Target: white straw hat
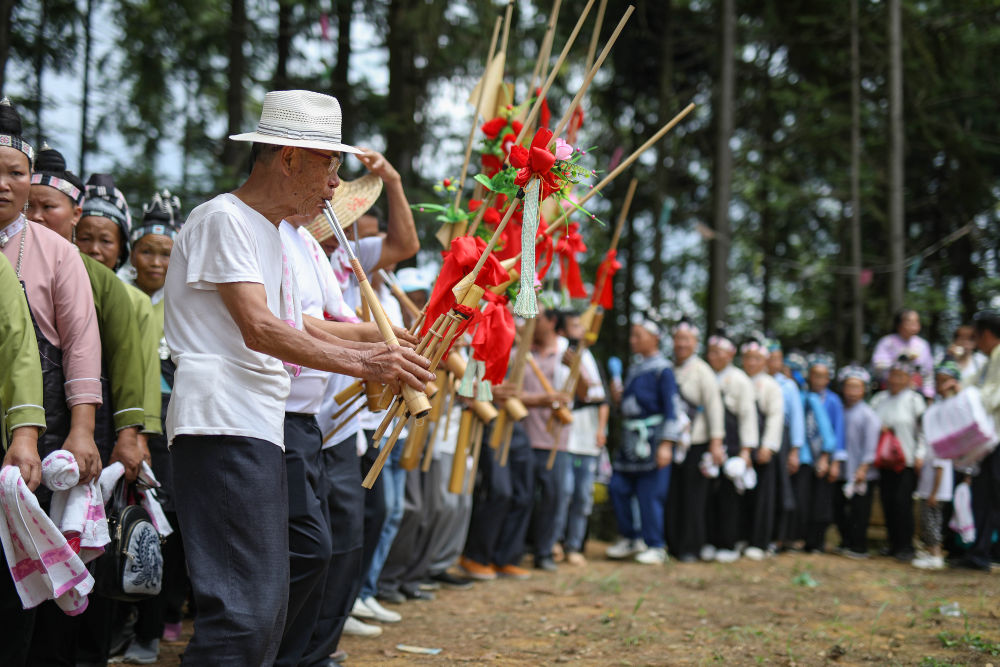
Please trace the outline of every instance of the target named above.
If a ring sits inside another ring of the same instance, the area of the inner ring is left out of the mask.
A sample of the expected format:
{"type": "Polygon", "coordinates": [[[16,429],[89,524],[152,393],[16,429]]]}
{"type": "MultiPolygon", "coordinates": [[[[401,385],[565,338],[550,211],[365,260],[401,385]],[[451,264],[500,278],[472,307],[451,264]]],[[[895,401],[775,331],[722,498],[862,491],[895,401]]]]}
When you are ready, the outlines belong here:
{"type": "Polygon", "coordinates": [[[230,136],[231,140],[263,143],[321,150],[329,150],[360,154],[360,149],[343,143],[341,134],[342,116],[340,104],[334,97],[306,90],[274,91],[266,93],[259,122],[256,131],[230,136]]]}

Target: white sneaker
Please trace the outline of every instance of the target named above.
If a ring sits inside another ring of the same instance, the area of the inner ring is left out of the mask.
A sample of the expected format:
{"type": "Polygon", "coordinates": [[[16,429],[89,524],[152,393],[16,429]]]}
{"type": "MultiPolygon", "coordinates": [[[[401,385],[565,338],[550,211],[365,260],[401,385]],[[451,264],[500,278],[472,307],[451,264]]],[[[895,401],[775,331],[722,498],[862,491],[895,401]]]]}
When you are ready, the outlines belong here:
{"type": "Polygon", "coordinates": [[[715,555],[716,562],[723,563],[732,563],[738,561],[740,557],[740,553],[738,551],[726,549],[719,549],[715,555]]]}
{"type": "Polygon", "coordinates": [[[343,634],[364,637],[379,637],[383,632],[382,628],[376,625],[367,624],[351,616],[346,619],[343,630],[343,634]]]}
{"type": "Polygon", "coordinates": [[[705,544],[700,551],[700,560],[708,562],[715,560],[717,552],[715,547],[709,544],[705,544]]]}
{"type": "Polygon", "coordinates": [[[944,569],[945,565],[943,557],[927,555],[927,556],[915,558],[911,564],[918,569],[935,570],[940,570],[944,569]]]}
{"type": "Polygon", "coordinates": [[[632,540],[622,537],[614,544],[606,550],[606,556],[611,559],[624,559],[646,550],[646,546],[641,539],[632,540]]]}
{"type": "Polygon", "coordinates": [[[380,622],[391,623],[396,623],[402,621],[402,616],[397,612],[385,609],[374,597],[369,597],[364,600],[364,604],[370,611],[373,615],[373,619],[380,622]]]}
{"type": "Polygon", "coordinates": [[[661,547],[654,547],[652,548],[648,548],[635,556],[635,561],[641,564],[649,564],[653,565],[660,564],[664,564],[667,560],[666,550],[661,547]]]}
{"type": "Polygon", "coordinates": [[[375,613],[359,598],[355,600],[350,616],[360,619],[375,619],[376,617],[375,613]]]}
{"type": "Polygon", "coordinates": [[[760,548],[751,546],[746,548],[743,553],[744,556],[750,560],[755,561],[761,561],[765,559],[767,554],[760,548]]]}

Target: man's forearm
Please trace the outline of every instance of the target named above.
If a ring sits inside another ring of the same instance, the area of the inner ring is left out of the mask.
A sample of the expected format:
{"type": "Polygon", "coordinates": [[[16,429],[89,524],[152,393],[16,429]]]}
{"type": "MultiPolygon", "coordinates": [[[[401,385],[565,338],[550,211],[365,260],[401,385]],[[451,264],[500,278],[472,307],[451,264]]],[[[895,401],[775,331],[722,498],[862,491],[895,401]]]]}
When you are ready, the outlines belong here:
{"type": "Polygon", "coordinates": [[[382,340],[374,323],[354,323],[327,321],[304,314],[303,319],[306,332],[325,342],[346,347],[350,349],[367,349],[364,345],[358,343],[374,343],[382,340]]]}
{"type": "Polygon", "coordinates": [[[308,333],[289,326],[275,317],[258,319],[254,324],[253,331],[244,333],[244,339],[247,346],[255,351],[272,356],[284,362],[324,371],[359,377],[362,371],[363,350],[371,348],[371,344],[341,341],[343,346],[322,341],[308,333]]]}

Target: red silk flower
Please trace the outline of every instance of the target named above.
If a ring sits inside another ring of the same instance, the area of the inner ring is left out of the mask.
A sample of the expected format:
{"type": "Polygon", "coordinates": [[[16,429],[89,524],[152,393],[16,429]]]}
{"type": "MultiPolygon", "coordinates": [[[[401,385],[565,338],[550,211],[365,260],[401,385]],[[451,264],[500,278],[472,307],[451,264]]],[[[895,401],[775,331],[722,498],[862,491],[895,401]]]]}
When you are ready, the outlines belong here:
{"type": "Polygon", "coordinates": [[[496,117],[481,126],[481,130],[488,139],[496,139],[499,134],[508,124],[507,119],[502,117],[496,117]]]}
{"type": "Polygon", "coordinates": [[[551,171],[556,159],[554,154],[548,148],[552,141],[553,133],[545,128],[540,128],[536,132],[529,148],[518,145],[511,146],[510,157],[510,163],[519,170],[514,183],[524,188],[533,177],[539,178],[542,183],[542,199],[560,188],[559,183],[556,177],[551,171]]]}
{"type": "Polygon", "coordinates": [[[613,285],[614,283],[613,278],[616,273],[621,267],[621,263],[616,260],[616,250],[609,250],[598,268],[597,277],[595,284],[595,293],[592,297],[590,302],[598,304],[606,310],[610,310],[613,306],[614,292],[613,285]],[[600,294],[596,293],[597,288],[601,290],[600,294]]]}
{"type": "Polygon", "coordinates": [[[487,290],[484,296],[487,302],[481,313],[476,316],[477,327],[473,336],[472,345],[473,358],[485,362],[485,372],[484,379],[492,384],[502,384],[506,375],[511,350],[515,336],[514,318],[506,306],[508,300],[505,295],[497,295],[487,290]]]}
{"type": "Polygon", "coordinates": [[[585,252],[587,248],[579,231],[580,224],[573,221],[556,244],[555,253],[560,256],[561,280],[563,286],[572,298],[585,298],[587,295],[581,277],[580,269],[577,259],[577,253],[585,252]]]}
{"type": "MultiPolygon", "coordinates": [[[[481,239],[462,236],[453,240],[449,251],[443,251],[444,262],[434,286],[432,294],[427,306],[425,322],[420,333],[425,333],[435,322],[439,316],[449,311],[457,303],[452,290],[459,281],[473,269],[486,247],[486,242],[481,239]]],[[[477,278],[476,284],[484,287],[501,284],[509,279],[509,275],[495,255],[491,253],[477,278]]]]}

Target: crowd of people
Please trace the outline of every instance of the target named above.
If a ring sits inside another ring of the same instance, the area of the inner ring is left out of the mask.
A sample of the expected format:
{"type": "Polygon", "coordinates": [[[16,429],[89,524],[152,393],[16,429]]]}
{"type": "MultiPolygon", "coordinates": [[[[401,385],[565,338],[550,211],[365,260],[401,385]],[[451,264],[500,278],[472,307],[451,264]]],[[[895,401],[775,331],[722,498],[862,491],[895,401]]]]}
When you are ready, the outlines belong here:
{"type": "Polygon", "coordinates": [[[374,636],[403,617],[392,605],[431,598],[440,586],[467,590],[477,581],[528,578],[533,572],[583,566],[596,479],[605,476],[620,536],[606,556],[647,565],[765,558],[784,550],[825,551],[831,526],[837,526],[838,551],[852,558],[869,558],[868,530],[876,494],[889,532],[886,554],[924,568],[942,568],[945,547],[961,553],[960,564],[989,571],[1000,510],[1000,455],[955,470],[928,447],[920,420],[929,403],[979,385],[987,411],[1000,417],[1000,313],[986,312],[956,331],[953,344],[936,366],[914,311],[901,311],[894,332],[880,341],[867,368],[852,364],[838,369],[827,354],[783,353],[780,342],[759,335],[738,343],[720,331],[705,339],[686,319],[670,327],[645,316],[631,324],[627,375],[613,361],[604,372],[585,344],[588,330],[577,311],[549,308],[521,324],[521,345],[530,346],[532,372],[492,387],[495,406],[517,397],[528,411],[507,433],[478,428],[482,447],[456,448],[472,400],[458,395],[443,402],[436,423],[417,432],[424,458],[416,468],[401,461],[404,447],[395,447],[371,489],[361,486],[387,437],[375,438],[383,414],[343,402],[368,384],[422,389],[433,379],[409,329],[434,287],[431,270],[399,269],[389,286],[378,274],[416,255],[420,242],[399,175],[381,154],[342,143],[337,100],[304,90],[268,93],[257,130],[230,139],[250,143],[250,175],[240,187],[183,213],[180,202],[164,189],[134,216],[110,174],[93,174],[85,183],[49,145],[36,152],[21,135],[20,115],[7,103],[0,104],[0,384],[5,459],[47,512],[53,497],[43,480],[42,460],[58,449],[73,454],[83,486],[120,462],[131,485],[148,465],[160,486],[152,491],[173,531],[162,540],[162,584],[158,594],[128,602],[93,592],[84,612],[68,616],[53,600],[26,610],[18,591],[26,565],[9,559],[0,580],[0,665],[153,663],[162,642],[179,640],[185,613],[195,618],[183,663],[195,665],[336,665],[346,657],[338,645],[343,634],[374,636]],[[954,476],[968,478],[977,534],[970,545],[948,537],[954,476]],[[357,280],[368,275],[401,344],[389,346],[367,314],[357,280]],[[330,199],[353,239],[343,248],[322,210],[330,199]],[[899,444],[901,465],[878,467],[886,432],[899,444]],[[349,153],[370,173],[342,183],[338,170],[349,153]],[[920,503],[919,554],[915,553],[914,496],[920,503]],[[613,453],[606,452],[609,428],[621,435],[613,453]],[[564,391],[573,368],[581,369],[575,389],[564,391]],[[471,478],[456,494],[455,470],[471,478]],[[572,408],[565,425],[553,416],[572,408]],[[384,191],[385,213],[374,205],[384,191]]]}

